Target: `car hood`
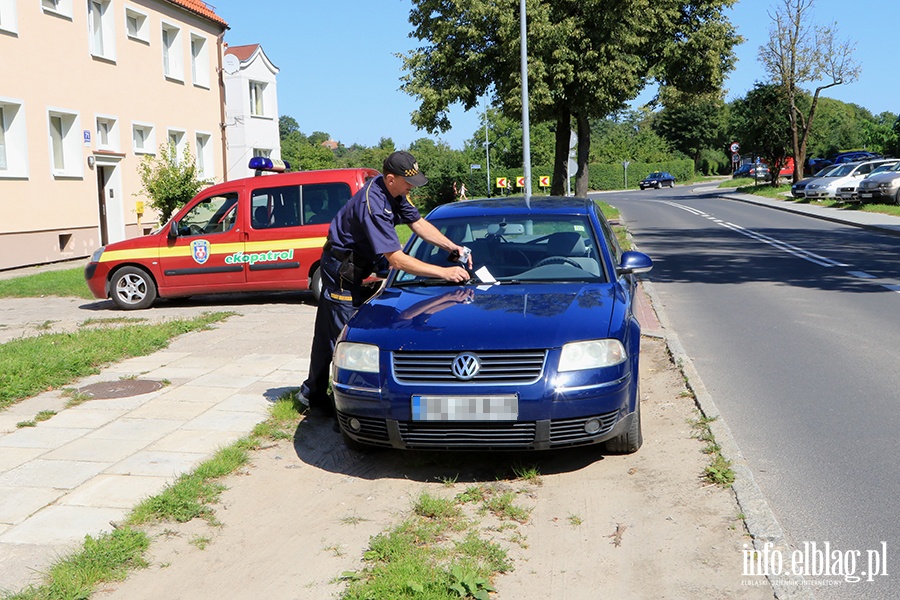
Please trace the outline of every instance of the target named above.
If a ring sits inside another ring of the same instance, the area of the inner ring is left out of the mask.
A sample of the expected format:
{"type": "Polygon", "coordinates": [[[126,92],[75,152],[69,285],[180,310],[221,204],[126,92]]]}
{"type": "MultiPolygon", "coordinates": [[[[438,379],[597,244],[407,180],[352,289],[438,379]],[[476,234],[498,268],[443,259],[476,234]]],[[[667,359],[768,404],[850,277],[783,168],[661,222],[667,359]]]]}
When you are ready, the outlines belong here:
{"type": "Polygon", "coordinates": [[[612,322],[623,324],[623,298],[616,293],[617,284],[509,284],[488,286],[423,286],[387,289],[360,308],[351,320],[345,333],[348,340],[375,344],[383,349],[408,351],[537,348],[553,348],[574,340],[596,339],[622,335],[621,331],[610,331],[612,322]]]}
{"type": "Polygon", "coordinates": [[[890,171],[876,174],[869,177],[865,178],[866,181],[879,183],[884,182],[889,182],[895,179],[900,178],[900,172],[894,171],[890,171]]]}

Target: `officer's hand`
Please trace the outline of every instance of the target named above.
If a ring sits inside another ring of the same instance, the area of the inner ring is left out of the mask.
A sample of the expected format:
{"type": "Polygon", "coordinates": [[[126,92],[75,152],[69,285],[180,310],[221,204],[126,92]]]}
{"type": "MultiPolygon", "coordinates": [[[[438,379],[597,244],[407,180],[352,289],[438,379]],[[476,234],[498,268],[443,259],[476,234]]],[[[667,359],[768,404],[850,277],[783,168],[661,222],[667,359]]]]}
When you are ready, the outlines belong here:
{"type": "MultiPolygon", "coordinates": [[[[465,249],[463,246],[457,245],[453,251],[456,253],[457,257],[461,255],[465,249]]],[[[471,251],[468,256],[467,265],[468,269],[472,269],[473,262],[472,261],[472,256],[471,251]]]]}
{"type": "Polygon", "coordinates": [[[455,266],[442,269],[442,277],[445,281],[461,283],[469,280],[470,278],[469,273],[462,267],[455,266]]]}

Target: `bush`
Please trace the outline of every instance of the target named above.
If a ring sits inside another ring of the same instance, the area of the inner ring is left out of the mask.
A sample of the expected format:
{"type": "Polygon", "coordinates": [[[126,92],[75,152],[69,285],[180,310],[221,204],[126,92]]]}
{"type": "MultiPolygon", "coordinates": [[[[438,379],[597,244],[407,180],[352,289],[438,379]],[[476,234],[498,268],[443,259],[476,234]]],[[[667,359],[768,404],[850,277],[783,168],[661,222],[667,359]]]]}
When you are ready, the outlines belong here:
{"type": "MultiPolygon", "coordinates": [[[[627,171],[628,179],[626,188],[638,187],[638,182],[654,171],[667,171],[675,177],[676,182],[689,180],[694,177],[694,166],[692,160],[687,159],[653,163],[630,162],[627,171]]],[[[589,189],[594,190],[610,190],[623,189],[624,179],[624,169],[621,163],[614,164],[589,164],[589,189]]]]}

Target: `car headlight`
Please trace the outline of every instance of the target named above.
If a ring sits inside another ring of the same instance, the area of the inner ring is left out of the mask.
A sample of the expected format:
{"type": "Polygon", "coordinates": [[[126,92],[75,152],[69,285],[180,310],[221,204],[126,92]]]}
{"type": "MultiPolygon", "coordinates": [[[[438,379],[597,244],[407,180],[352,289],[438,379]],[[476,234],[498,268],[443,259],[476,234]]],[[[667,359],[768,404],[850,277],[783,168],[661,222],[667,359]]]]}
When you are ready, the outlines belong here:
{"type": "Polygon", "coordinates": [[[375,373],[379,373],[379,348],[373,345],[367,344],[348,342],[342,342],[337,345],[333,358],[333,362],[336,367],[342,369],[360,372],[375,373]]]}
{"type": "Polygon", "coordinates": [[[626,355],[624,347],[619,340],[610,339],[568,343],[563,346],[560,358],[558,370],[562,372],[592,369],[613,366],[625,361],[626,355]]]}
{"type": "Polygon", "coordinates": [[[105,246],[101,246],[91,254],[90,262],[95,263],[99,262],[102,255],[105,250],[105,246]]]}

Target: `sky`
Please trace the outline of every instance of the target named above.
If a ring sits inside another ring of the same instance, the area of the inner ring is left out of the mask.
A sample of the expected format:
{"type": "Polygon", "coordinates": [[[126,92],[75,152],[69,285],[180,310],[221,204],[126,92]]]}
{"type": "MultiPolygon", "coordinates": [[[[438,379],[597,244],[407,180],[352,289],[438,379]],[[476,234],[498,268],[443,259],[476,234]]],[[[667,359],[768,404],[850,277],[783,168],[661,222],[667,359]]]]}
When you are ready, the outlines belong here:
{"type": "MultiPolygon", "coordinates": [[[[405,54],[420,44],[409,35],[413,29],[408,20],[412,0],[270,0],[250,2],[246,0],[208,0],[230,27],[224,39],[231,46],[260,43],[267,56],[280,70],[277,76],[279,114],[294,117],[305,134],[321,130],[345,145],[375,146],[383,137],[390,137],[399,149],[422,137],[432,137],[458,149],[479,130],[481,108],[466,112],[460,106],[450,110],[451,131],[433,135],[410,124],[410,115],[417,107],[415,99],[401,91],[402,61],[396,54],[405,54]]],[[[900,112],[900,80],[894,75],[893,56],[889,51],[891,26],[900,22],[900,0],[814,0],[812,21],[821,24],[837,23],[838,37],[856,43],[854,58],[863,66],[858,81],[828,89],[821,95],[864,106],[874,114],[900,112]],[[879,23],[892,24],[885,29],[879,23]]],[[[757,58],[759,46],[768,39],[771,21],[768,15],[782,0],[739,0],[727,15],[745,41],[735,49],[739,62],[725,83],[727,101],[744,96],[756,81],[764,81],[767,77],[757,58]]],[[[636,99],[636,105],[651,99],[655,91],[649,88],[636,99]]]]}

